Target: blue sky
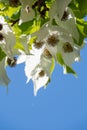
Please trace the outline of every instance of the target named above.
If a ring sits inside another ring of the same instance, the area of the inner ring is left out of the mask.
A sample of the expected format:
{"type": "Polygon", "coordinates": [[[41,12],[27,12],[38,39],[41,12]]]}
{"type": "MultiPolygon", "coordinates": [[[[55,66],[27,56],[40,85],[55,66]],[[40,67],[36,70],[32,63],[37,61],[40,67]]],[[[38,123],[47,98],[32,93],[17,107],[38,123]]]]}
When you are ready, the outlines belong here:
{"type": "Polygon", "coordinates": [[[19,65],[14,68],[7,67],[7,71],[9,76],[12,80],[10,84],[9,85],[9,90],[7,95],[5,87],[0,87],[0,130],[25,130],[23,129],[30,130],[87,130],[87,44],[81,51],[81,61],[78,63],[73,64],[74,71],[75,69],[78,75],[78,78],[73,77],[75,76],[69,75],[63,75],[62,70],[62,68],[58,65],[56,66],[52,76],[52,80],[51,82],[45,90],[43,88],[39,90],[39,91],[36,97],[34,96],[33,91],[33,84],[31,80],[29,84],[24,83],[26,82],[26,78],[24,74],[24,64],[19,65]]]}
{"type": "MultiPolygon", "coordinates": [[[[76,78],[72,75],[68,74],[69,75],[63,75],[62,69],[63,68],[58,65],[56,65],[55,69],[52,75],[52,79],[46,89],[42,88],[39,90],[37,95],[35,98],[33,91],[33,84],[31,80],[27,85],[26,82],[26,78],[24,74],[24,64],[18,65],[14,68],[7,67],[7,71],[8,75],[12,81],[10,83],[8,88],[8,93],[6,93],[6,88],[2,86],[0,86],[0,130],[87,130],[87,44],[81,51],[81,61],[78,63],[74,63],[73,66],[74,70],[78,73],[78,78],[76,78]]],[[[86,22],[87,20],[87,15],[85,18],[86,22]]]]}

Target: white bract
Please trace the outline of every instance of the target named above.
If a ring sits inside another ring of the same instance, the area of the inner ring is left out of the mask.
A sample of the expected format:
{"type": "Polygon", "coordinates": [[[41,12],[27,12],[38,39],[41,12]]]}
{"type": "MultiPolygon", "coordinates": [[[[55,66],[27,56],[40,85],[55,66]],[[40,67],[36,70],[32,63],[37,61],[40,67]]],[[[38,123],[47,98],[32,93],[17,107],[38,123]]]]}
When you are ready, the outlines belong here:
{"type": "Polygon", "coordinates": [[[67,20],[63,21],[60,21],[58,17],[55,18],[55,19],[58,25],[59,26],[65,29],[78,43],[79,39],[79,35],[78,31],[76,27],[75,20],[75,18],[71,18],[67,20]]]}
{"type": "Polygon", "coordinates": [[[23,51],[19,51],[21,52],[21,54],[18,58],[17,63],[18,64],[25,62],[25,74],[27,77],[27,81],[28,83],[31,78],[31,74],[33,70],[37,65],[38,63],[39,65],[40,59],[41,58],[34,55],[30,54],[32,55],[26,55],[23,51]]]}
{"type": "Polygon", "coordinates": [[[33,11],[32,7],[32,3],[35,1],[33,0],[20,0],[21,4],[22,4],[21,13],[20,17],[19,24],[20,25],[25,22],[27,22],[31,20],[33,20],[33,19],[35,15],[34,9],[33,11]]]}
{"type": "Polygon", "coordinates": [[[0,45],[3,50],[5,53],[6,54],[8,55],[6,56],[13,58],[14,54],[14,50],[13,49],[16,42],[15,34],[13,32],[10,26],[11,25],[9,25],[4,21],[4,17],[2,16],[0,16],[0,23],[2,27],[1,31],[0,29],[0,34],[2,37],[2,39],[0,39],[0,45]]]}
{"type": "Polygon", "coordinates": [[[52,5],[49,12],[49,15],[51,19],[55,18],[56,15],[57,17],[58,15],[59,19],[61,19],[66,8],[71,1],[72,0],[55,0],[52,5]]]}
{"type": "Polygon", "coordinates": [[[80,60],[80,52],[79,47],[74,46],[74,45],[68,42],[63,43],[65,42],[62,43],[61,41],[58,46],[58,53],[61,53],[65,64],[69,66],[73,65],[71,64],[73,63],[80,60]]]}
{"type": "Polygon", "coordinates": [[[23,46],[19,48],[22,50],[27,54],[29,53],[29,47],[28,43],[29,45],[30,36],[26,36],[26,34],[22,34],[21,36],[17,38],[17,42],[21,45],[23,46]]]}

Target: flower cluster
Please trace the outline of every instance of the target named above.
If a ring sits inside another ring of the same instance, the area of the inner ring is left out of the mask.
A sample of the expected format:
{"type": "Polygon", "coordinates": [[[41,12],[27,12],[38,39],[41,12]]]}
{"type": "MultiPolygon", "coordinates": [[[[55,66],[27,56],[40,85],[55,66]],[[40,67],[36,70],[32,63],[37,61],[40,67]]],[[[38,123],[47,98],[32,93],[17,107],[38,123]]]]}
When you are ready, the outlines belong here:
{"type": "MultiPolygon", "coordinates": [[[[38,90],[42,87],[47,85],[50,80],[52,72],[54,68],[51,67],[54,66],[55,62],[58,62],[60,57],[57,56],[59,55],[60,53],[63,61],[62,67],[63,65],[64,69],[64,73],[67,73],[66,68],[66,66],[71,67],[72,63],[76,61],[79,61],[80,57],[80,48],[77,44],[76,46],[75,40],[78,41],[79,37],[79,36],[75,23],[75,18],[71,11],[68,7],[68,5],[70,2],[70,0],[67,0],[64,5],[62,9],[60,9],[62,2],[56,0],[56,1],[53,2],[52,6],[49,10],[49,14],[50,20],[41,27],[40,30],[32,34],[31,35],[30,39],[35,36],[36,36],[35,40],[33,42],[32,46],[32,50],[29,51],[29,54],[25,54],[25,52],[21,51],[20,50],[21,54],[19,57],[17,61],[17,64],[24,62],[25,62],[25,73],[27,77],[27,81],[28,83],[30,79],[32,79],[34,83],[34,94],[36,95],[38,90]],[[55,20],[56,24],[57,25],[52,25],[52,21],[55,20]]],[[[28,20],[31,20],[33,17],[32,13],[33,14],[34,14],[32,10],[31,9],[31,4],[33,1],[30,4],[29,2],[30,7],[28,8],[31,10],[31,14],[29,10],[28,13],[29,13],[29,17],[25,16],[27,15],[23,16],[22,15],[24,15],[24,13],[23,11],[21,15],[21,19],[23,23],[24,21],[28,20]]],[[[25,5],[23,2],[23,8],[29,7],[28,6],[27,1],[25,5]]],[[[22,9],[23,10],[27,13],[26,10],[22,9]]],[[[39,5],[37,1],[37,5],[39,5]]],[[[35,3],[33,6],[34,7],[35,3]]]]}
{"type": "MultiPolygon", "coordinates": [[[[12,0],[11,1],[7,0],[7,5],[11,8],[16,8],[20,10],[18,11],[11,16],[11,18],[0,16],[0,46],[3,51],[6,55],[0,62],[0,65],[3,71],[0,75],[0,83],[3,84],[8,85],[9,81],[10,81],[7,76],[4,68],[4,64],[6,64],[6,63],[11,67],[17,66],[16,65],[24,62],[25,63],[25,67],[24,71],[27,78],[27,84],[31,78],[34,84],[34,95],[36,95],[38,91],[41,87],[46,87],[49,82],[50,82],[52,73],[54,69],[56,63],[60,64],[63,67],[65,75],[67,73],[71,73],[75,74],[75,73],[72,68],[72,64],[75,62],[80,60],[80,49],[82,48],[79,44],[79,40],[80,38],[78,30],[76,24],[76,18],[72,10],[69,6],[71,2],[71,0],[53,0],[55,1],[50,0],[50,2],[47,2],[47,0],[20,0],[16,1],[12,0]],[[12,26],[12,27],[4,20],[8,20],[8,19],[12,26]],[[19,32],[15,32],[17,29],[17,27],[19,32]],[[14,24],[12,24],[11,21],[14,21],[14,24]],[[14,56],[18,55],[17,58],[14,56]]],[[[2,3],[6,4],[5,2],[1,0],[2,3]]]]}

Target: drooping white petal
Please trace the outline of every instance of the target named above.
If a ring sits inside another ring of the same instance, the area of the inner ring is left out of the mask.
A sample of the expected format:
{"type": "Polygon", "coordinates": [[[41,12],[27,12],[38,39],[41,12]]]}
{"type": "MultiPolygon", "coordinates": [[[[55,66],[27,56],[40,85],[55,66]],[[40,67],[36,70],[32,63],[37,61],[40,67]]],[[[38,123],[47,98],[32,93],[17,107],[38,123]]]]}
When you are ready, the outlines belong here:
{"type": "Polygon", "coordinates": [[[50,20],[51,19],[53,19],[58,13],[57,7],[57,3],[58,2],[54,1],[49,11],[50,20]]]}
{"type": "Polygon", "coordinates": [[[31,75],[32,72],[35,68],[40,62],[40,57],[38,56],[31,55],[27,56],[27,58],[25,64],[25,74],[27,77],[27,83],[28,83],[32,76],[31,75]]]}
{"type": "Polygon", "coordinates": [[[34,95],[36,96],[38,91],[41,87],[45,86],[49,79],[49,77],[45,75],[45,76],[33,81],[34,83],[34,95]]]}
{"type": "Polygon", "coordinates": [[[47,58],[42,55],[41,58],[40,65],[43,69],[43,71],[44,69],[49,76],[51,72],[51,69],[53,62],[52,58],[47,58]]]}
{"type": "Polygon", "coordinates": [[[47,25],[46,24],[44,25],[40,28],[41,29],[37,31],[30,36],[36,36],[38,41],[42,41],[45,37],[46,39],[46,35],[47,37],[49,33],[47,25]]]}
{"type": "Polygon", "coordinates": [[[54,47],[47,44],[46,47],[54,58],[56,58],[56,55],[58,50],[57,49],[57,45],[55,46],[54,47]]]}
{"type": "Polygon", "coordinates": [[[16,42],[16,39],[14,34],[10,26],[5,22],[4,21],[4,17],[0,18],[3,20],[2,26],[3,26],[2,30],[0,32],[2,34],[3,38],[4,39],[0,41],[0,45],[2,49],[9,57],[13,58],[14,54],[13,48],[16,42]]]}
{"type": "Polygon", "coordinates": [[[72,0],[56,0],[58,13],[59,18],[61,19],[61,17],[62,17],[65,10],[68,5],[71,1],[72,0]]]}
{"type": "Polygon", "coordinates": [[[26,12],[26,8],[25,10],[23,9],[21,10],[21,14],[19,22],[19,26],[20,25],[25,22],[27,22],[33,19],[35,15],[35,13],[33,9],[31,8],[29,13],[26,12]]]}
{"type": "Polygon", "coordinates": [[[49,15],[52,20],[56,15],[61,19],[61,17],[62,17],[65,10],[68,5],[71,1],[72,0],[58,0],[54,1],[51,8],[50,7],[49,15]]]}
{"type": "Polygon", "coordinates": [[[29,2],[29,0],[25,0],[24,2],[24,0],[20,0],[20,1],[22,5],[21,13],[19,23],[20,26],[23,22],[26,22],[32,20],[34,18],[35,14],[34,10],[32,9],[32,5],[34,0],[30,0],[29,2]]]}
{"type": "Polygon", "coordinates": [[[24,47],[20,50],[24,50],[27,55],[29,52],[29,47],[28,43],[29,45],[30,35],[27,36],[26,34],[22,34],[19,38],[18,36],[18,40],[17,38],[18,42],[19,43],[24,47]]]}
{"type": "Polygon", "coordinates": [[[58,25],[66,30],[78,43],[79,38],[79,34],[77,29],[76,26],[75,22],[75,18],[71,18],[71,19],[65,21],[61,21],[57,18],[56,17],[56,21],[58,25]]]}
{"type": "Polygon", "coordinates": [[[66,65],[67,64],[69,66],[70,66],[75,62],[80,60],[80,53],[78,49],[74,49],[73,52],[69,53],[62,53],[63,58],[66,65]]]}
{"type": "Polygon", "coordinates": [[[71,64],[77,61],[79,61],[80,57],[80,52],[79,47],[75,47],[75,45],[71,42],[72,43],[68,43],[68,40],[67,43],[70,44],[72,47],[72,51],[70,52],[66,51],[68,52],[64,52],[64,51],[63,47],[65,43],[66,43],[66,40],[64,44],[64,42],[60,42],[58,46],[58,51],[57,52],[61,53],[65,64],[69,66],[73,65],[71,64]]]}

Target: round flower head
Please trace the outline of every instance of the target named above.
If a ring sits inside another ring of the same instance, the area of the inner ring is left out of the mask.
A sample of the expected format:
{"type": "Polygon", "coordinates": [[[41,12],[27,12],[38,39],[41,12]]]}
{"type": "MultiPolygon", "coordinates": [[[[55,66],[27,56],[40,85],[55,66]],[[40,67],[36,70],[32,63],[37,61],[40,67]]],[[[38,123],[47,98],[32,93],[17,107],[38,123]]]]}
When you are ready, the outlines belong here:
{"type": "Polygon", "coordinates": [[[38,49],[42,48],[42,47],[44,43],[43,41],[37,41],[37,39],[34,43],[34,47],[38,49]]]}
{"type": "Polygon", "coordinates": [[[54,34],[50,35],[49,34],[47,41],[48,44],[54,47],[59,41],[58,36],[57,36],[54,34]]]}
{"type": "Polygon", "coordinates": [[[65,44],[64,42],[63,49],[66,54],[67,53],[73,52],[73,48],[70,43],[66,42],[65,44]]]}
{"type": "Polygon", "coordinates": [[[43,77],[45,75],[45,71],[43,70],[42,70],[38,73],[39,77],[43,77]]]}

